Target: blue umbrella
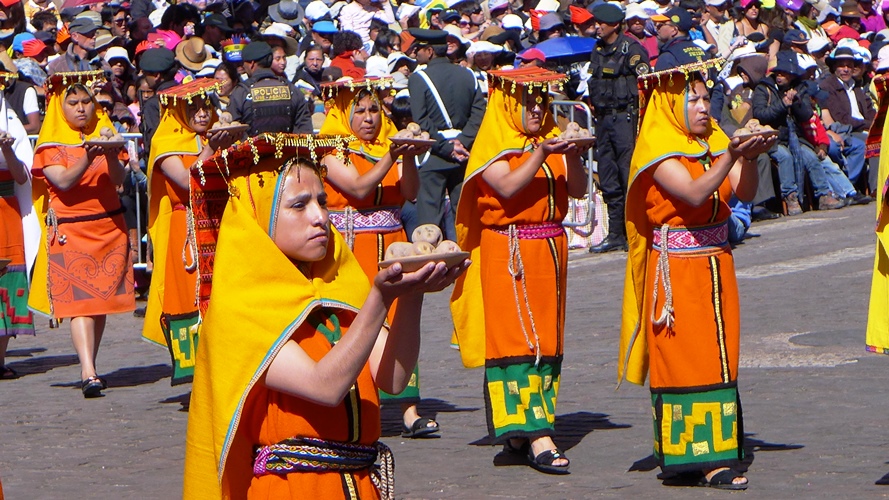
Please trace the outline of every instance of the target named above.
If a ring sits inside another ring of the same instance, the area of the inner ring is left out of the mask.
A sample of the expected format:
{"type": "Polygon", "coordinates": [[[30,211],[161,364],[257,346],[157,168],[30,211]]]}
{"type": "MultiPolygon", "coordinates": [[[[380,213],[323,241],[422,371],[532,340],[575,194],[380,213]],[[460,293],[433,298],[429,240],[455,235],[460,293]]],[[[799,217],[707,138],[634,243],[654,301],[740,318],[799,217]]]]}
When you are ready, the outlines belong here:
{"type": "Polygon", "coordinates": [[[546,57],[548,62],[552,59],[577,58],[589,57],[596,44],[596,40],[592,38],[582,37],[560,37],[551,39],[539,43],[533,46],[543,52],[546,57]]]}

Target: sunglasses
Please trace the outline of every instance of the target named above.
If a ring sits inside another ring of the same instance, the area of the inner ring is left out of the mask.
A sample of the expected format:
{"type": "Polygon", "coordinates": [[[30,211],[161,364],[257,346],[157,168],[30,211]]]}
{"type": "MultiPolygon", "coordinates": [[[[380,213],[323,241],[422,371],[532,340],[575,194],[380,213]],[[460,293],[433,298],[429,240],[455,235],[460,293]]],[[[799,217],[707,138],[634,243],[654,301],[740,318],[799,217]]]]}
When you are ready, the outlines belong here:
{"type": "Polygon", "coordinates": [[[480,8],[478,8],[472,11],[471,10],[471,14],[475,14],[476,15],[482,13],[482,9],[480,8]]]}

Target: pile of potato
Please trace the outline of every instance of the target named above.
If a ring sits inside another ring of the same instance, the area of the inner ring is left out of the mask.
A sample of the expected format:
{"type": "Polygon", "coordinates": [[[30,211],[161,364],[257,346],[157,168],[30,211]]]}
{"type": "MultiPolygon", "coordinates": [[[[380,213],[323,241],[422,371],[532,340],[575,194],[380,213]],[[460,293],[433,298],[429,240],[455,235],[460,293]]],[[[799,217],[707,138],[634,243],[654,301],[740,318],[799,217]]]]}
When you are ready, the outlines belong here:
{"type": "Polygon", "coordinates": [[[385,260],[416,256],[438,254],[443,254],[461,251],[460,247],[454,242],[450,240],[443,240],[443,236],[439,227],[433,224],[425,224],[416,228],[412,234],[412,239],[413,243],[405,242],[397,242],[390,244],[386,251],[385,260]]]}
{"type": "Polygon", "coordinates": [[[559,139],[565,140],[569,140],[584,139],[591,138],[591,134],[589,130],[581,127],[578,123],[574,122],[569,122],[566,127],[565,131],[559,135],[559,139]]]}
{"type": "Polygon", "coordinates": [[[414,122],[410,122],[406,128],[397,132],[393,137],[403,139],[430,140],[430,135],[427,131],[422,131],[419,125],[414,122]]]}
{"type": "Polygon", "coordinates": [[[121,142],[125,141],[124,137],[111,128],[106,126],[100,129],[100,133],[98,137],[92,139],[90,142],[121,142]]]}
{"type": "Polygon", "coordinates": [[[740,136],[770,132],[776,131],[770,126],[766,125],[762,125],[757,119],[753,118],[748,120],[744,127],[737,129],[733,135],[734,137],[740,136]]]}
{"type": "Polygon", "coordinates": [[[219,120],[212,125],[210,129],[217,129],[243,125],[241,122],[234,120],[230,112],[225,111],[219,114],[219,120]]]}

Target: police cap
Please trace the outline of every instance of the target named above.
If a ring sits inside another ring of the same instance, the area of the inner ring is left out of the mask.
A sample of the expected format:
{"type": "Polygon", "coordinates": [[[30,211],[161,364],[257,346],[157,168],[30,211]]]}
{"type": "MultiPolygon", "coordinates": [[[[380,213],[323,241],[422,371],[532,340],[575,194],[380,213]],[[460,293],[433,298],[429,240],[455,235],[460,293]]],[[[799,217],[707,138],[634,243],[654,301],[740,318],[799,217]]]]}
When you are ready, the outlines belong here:
{"type": "Polygon", "coordinates": [[[420,46],[435,45],[447,45],[447,32],[441,30],[437,30],[417,28],[411,28],[407,31],[414,37],[416,44],[420,46]]]}
{"type": "Polygon", "coordinates": [[[624,19],[624,13],[620,7],[610,2],[605,2],[595,6],[592,10],[592,14],[598,22],[609,24],[614,24],[622,22],[624,19]]]}
{"type": "Polygon", "coordinates": [[[173,68],[176,63],[175,55],[172,51],[166,48],[152,48],[143,52],[139,61],[139,67],[143,72],[154,73],[164,73],[173,68]]]}
{"type": "Polygon", "coordinates": [[[273,53],[271,47],[268,43],[261,41],[253,42],[246,45],[242,52],[242,60],[246,62],[259,60],[273,53]]]}

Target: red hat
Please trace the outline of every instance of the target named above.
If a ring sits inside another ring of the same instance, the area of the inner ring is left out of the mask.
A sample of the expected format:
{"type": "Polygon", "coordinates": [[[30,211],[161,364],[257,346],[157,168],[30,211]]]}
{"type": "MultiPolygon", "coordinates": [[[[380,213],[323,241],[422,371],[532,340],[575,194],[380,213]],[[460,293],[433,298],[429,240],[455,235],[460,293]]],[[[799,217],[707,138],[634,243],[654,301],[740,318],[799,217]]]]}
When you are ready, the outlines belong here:
{"type": "Polygon", "coordinates": [[[530,48],[518,54],[518,57],[525,62],[529,62],[533,60],[537,60],[543,63],[547,61],[544,53],[540,50],[536,48],[530,48]]]}
{"type": "Polygon", "coordinates": [[[533,31],[539,31],[540,25],[540,19],[549,12],[532,9],[530,11],[530,18],[531,26],[533,31]]]}
{"type": "Polygon", "coordinates": [[[13,5],[20,3],[21,0],[0,0],[0,4],[1,3],[6,7],[10,7],[13,5]]]}
{"type": "Polygon", "coordinates": [[[582,8],[572,5],[569,6],[571,15],[570,19],[573,24],[577,25],[581,25],[593,19],[595,17],[586,9],[582,8]]]}
{"type": "Polygon", "coordinates": [[[35,38],[36,39],[27,40],[22,43],[23,50],[22,53],[25,57],[34,57],[42,53],[47,48],[45,44],[40,40],[35,38]]]}
{"type": "Polygon", "coordinates": [[[147,40],[144,40],[138,44],[135,50],[135,56],[149,49],[158,48],[156,44],[147,40]]]}

